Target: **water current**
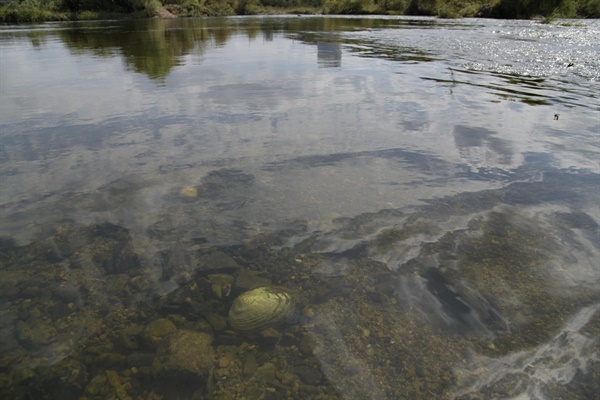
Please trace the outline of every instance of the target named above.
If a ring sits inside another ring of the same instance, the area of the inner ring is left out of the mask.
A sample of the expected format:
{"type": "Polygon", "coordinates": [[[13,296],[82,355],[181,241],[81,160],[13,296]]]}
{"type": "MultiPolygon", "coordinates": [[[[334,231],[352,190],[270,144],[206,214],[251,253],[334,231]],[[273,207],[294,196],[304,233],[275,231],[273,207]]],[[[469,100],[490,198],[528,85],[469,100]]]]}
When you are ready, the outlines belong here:
{"type": "Polygon", "coordinates": [[[0,26],[0,396],[17,399],[592,399],[600,390],[600,202],[600,24],[599,20],[517,21],[407,17],[281,17],[276,16],[65,23],[0,26]],[[289,293],[295,304],[295,314],[284,322],[249,334],[233,330],[227,319],[233,298],[257,286],[274,286],[289,293]]]}

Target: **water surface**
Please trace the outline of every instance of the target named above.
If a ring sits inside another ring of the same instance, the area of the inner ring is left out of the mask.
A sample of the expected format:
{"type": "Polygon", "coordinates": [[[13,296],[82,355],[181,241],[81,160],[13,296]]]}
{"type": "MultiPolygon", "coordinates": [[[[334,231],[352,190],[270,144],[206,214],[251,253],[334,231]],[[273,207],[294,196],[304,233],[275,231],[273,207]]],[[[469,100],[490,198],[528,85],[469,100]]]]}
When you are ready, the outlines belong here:
{"type": "Polygon", "coordinates": [[[45,367],[77,364],[87,374],[69,387],[75,397],[91,393],[93,377],[115,370],[131,383],[130,396],[174,396],[170,388],[152,386],[151,371],[132,379],[129,368],[143,368],[136,354],[155,354],[133,327],[167,316],[181,329],[209,332],[219,355],[235,353],[234,365],[247,363],[241,340],[259,344],[259,364],[274,358],[293,378],[262,382],[217,364],[194,388],[209,398],[228,398],[244,392],[247,398],[315,398],[315,391],[325,398],[588,398],[598,390],[599,278],[599,162],[600,25],[594,20],[545,25],[532,21],[448,20],[421,18],[240,17],[4,26],[0,31],[1,68],[0,231],[2,238],[2,386],[10,397],[52,389],[45,367]],[[232,298],[217,298],[209,289],[202,302],[217,304],[209,315],[197,315],[159,301],[201,282],[209,282],[214,271],[239,277],[241,270],[250,270],[295,294],[302,314],[297,323],[279,329],[284,338],[273,348],[218,327],[210,315],[225,317],[232,298]],[[103,353],[126,353],[127,361],[100,365],[85,355],[104,345],[103,353]],[[295,371],[307,366],[318,372],[321,379],[310,379],[295,371]],[[123,334],[141,342],[131,346],[123,345],[123,334]],[[315,349],[298,353],[309,339],[315,349]]]}

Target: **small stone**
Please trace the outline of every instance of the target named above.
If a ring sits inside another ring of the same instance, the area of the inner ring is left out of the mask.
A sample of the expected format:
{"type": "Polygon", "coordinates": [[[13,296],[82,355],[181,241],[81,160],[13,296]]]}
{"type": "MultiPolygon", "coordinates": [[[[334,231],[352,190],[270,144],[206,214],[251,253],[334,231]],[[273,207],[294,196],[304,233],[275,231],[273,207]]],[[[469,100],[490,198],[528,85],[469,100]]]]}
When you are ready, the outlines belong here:
{"type": "Polygon", "coordinates": [[[113,388],[119,399],[123,399],[127,396],[126,391],[117,372],[111,370],[107,370],[106,373],[107,378],[110,384],[113,388]]]}
{"type": "Polygon", "coordinates": [[[178,330],[162,342],[158,348],[153,364],[153,370],[157,375],[174,376],[180,375],[184,373],[200,376],[205,376],[213,365],[215,356],[214,351],[211,345],[212,337],[205,333],[183,330],[178,330]]]}
{"type": "Polygon", "coordinates": [[[220,331],[224,330],[227,326],[227,318],[223,316],[214,313],[210,313],[208,312],[203,314],[203,315],[206,320],[212,327],[215,331],[220,331]]]}
{"type": "Polygon", "coordinates": [[[315,339],[313,335],[307,334],[305,334],[298,345],[298,349],[304,354],[308,355],[312,355],[314,352],[315,348],[317,344],[315,339]]]}
{"type": "Polygon", "coordinates": [[[221,270],[219,271],[228,270],[235,271],[242,267],[232,258],[232,257],[221,251],[215,251],[203,257],[201,264],[202,264],[201,268],[208,271],[213,270],[221,270]]]}
{"type": "Polygon", "coordinates": [[[267,328],[260,332],[260,337],[263,341],[264,342],[270,343],[274,343],[278,342],[281,338],[282,336],[280,332],[277,329],[273,328],[267,328]]]}
{"type": "Polygon", "coordinates": [[[300,378],[302,382],[308,385],[318,385],[321,380],[322,380],[322,376],[321,372],[314,368],[307,366],[298,366],[294,368],[293,372],[300,378]]]}
{"type": "Polygon", "coordinates": [[[170,320],[163,318],[152,321],[148,324],[144,330],[143,335],[144,340],[151,346],[156,346],[157,344],[168,336],[176,331],[176,327],[170,320]]]}
{"type": "Polygon", "coordinates": [[[235,280],[234,286],[237,291],[243,292],[247,291],[261,287],[269,286],[272,282],[270,279],[260,276],[262,273],[258,271],[246,270],[240,270],[235,280]]]}
{"type": "Polygon", "coordinates": [[[262,366],[257,368],[253,375],[253,379],[263,382],[267,383],[272,381],[275,379],[275,375],[277,370],[276,366],[272,363],[267,363],[262,366]]]}
{"type": "Polygon", "coordinates": [[[222,368],[227,368],[229,366],[230,362],[230,360],[226,357],[221,357],[219,360],[219,367],[222,368]]]}
{"type": "Polygon", "coordinates": [[[54,296],[66,302],[75,302],[79,301],[80,297],[79,288],[78,286],[66,284],[63,284],[58,286],[58,287],[54,289],[54,296]]]}
{"type": "Polygon", "coordinates": [[[282,371],[278,376],[282,384],[288,386],[292,386],[296,380],[295,376],[291,373],[290,372],[282,371]]]}
{"type": "Polygon", "coordinates": [[[88,384],[85,390],[86,393],[92,396],[99,395],[101,392],[104,386],[107,381],[107,379],[106,375],[102,374],[103,375],[98,375],[93,378],[88,384]]]}
{"type": "Polygon", "coordinates": [[[370,335],[370,331],[368,329],[364,329],[363,328],[362,333],[365,338],[368,338],[370,335]]]}
{"type": "Polygon", "coordinates": [[[311,309],[313,308],[307,306],[307,307],[304,308],[303,313],[305,317],[309,318],[313,318],[315,314],[314,309],[311,309]]]}
{"type": "Polygon", "coordinates": [[[196,187],[192,186],[184,186],[180,191],[180,196],[185,197],[183,198],[188,198],[192,199],[197,197],[198,195],[198,191],[196,187]]]}

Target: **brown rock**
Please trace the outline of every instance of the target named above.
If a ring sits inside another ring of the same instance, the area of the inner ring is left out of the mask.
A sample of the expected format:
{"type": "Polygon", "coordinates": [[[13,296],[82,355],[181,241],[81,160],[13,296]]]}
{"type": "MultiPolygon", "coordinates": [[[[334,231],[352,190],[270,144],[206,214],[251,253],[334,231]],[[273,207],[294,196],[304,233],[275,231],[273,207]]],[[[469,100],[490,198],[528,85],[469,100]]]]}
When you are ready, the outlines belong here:
{"type": "Polygon", "coordinates": [[[259,276],[263,273],[258,271],[246,270],[239,270],[238,274],[235,280],[234,287],[237,292],[244,292],[261,287],[269,286],[271,284],[271,280],[267,278],[259,276]]]}
{"type": "Polygon", "coordinates": [[[161,341],[176,331],[176,327],[170,320],[163,318],[152,321],[145,328],[143,332],[143,337],[147,344],[153,347],[157,345],[161,341]]]}
{"type": "Polygon", "coordinates": [[[309,334],[305,334],[298,345],[299,350],[304,354],[308,355],[312,355],[317,344],[315,339],[314,336],[309,334]]]}
{"type": "Polygon", "coordinates": [[[262,366],[256,369],[255,373],[253,375],[253,379],[258,381],[267,383],[273,381],[275,377],[277,369],[273,363],[267,363],[262,366]]]}
{"type": "Polygon", "coordinates": [[[153,364],[153,371],[158,375],[175,376],[184,374],[204,377],[212,367],[215,357],[215,353],[211,345],[212,337],[205,333],[183,330],[178,330],[159,345],[153,364]]]}

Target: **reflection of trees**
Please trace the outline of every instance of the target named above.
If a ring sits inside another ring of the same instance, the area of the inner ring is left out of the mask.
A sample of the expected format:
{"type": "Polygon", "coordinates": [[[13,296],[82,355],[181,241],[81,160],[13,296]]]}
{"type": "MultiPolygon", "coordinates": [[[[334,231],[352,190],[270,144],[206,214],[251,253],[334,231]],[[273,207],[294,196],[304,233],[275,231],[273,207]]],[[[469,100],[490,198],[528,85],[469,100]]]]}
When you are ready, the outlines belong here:
{"type": "MultiPolygon", "coordinates": [[[[206,47],[202,44],[213,38],[216,43],[225,43],[231,34],[230,30],[225,29],[207,30],[207,20],[199,19],[153,19],[147,20],[130,21],[105,29],[94,29],[94,26],[83,25],[78,29],[59,31],[62,39],[72,52],[90,51],[97,56],[113,56],[118,53],[123,56],[128,67],[139,73],[144,73],[153,79],[160,79],[168,75],[172,68],[180,63],[182,57],[192,52],[196,44],[200,50],[206,47]]],[[[97,27],[102,28],[102,24],[97,27]]]]}
{"type": "Polygon", "coordinates": [[[203,34],[204,30],[180,29],[176,26],[170,26],[171,20],[158,19],[149,21],[138,21],[137,24],[143,23],[144,25],[138,27],[131,33],[126,36],[126,40],[122,44],[122,51],[128,66],[132,67],[136,72],[143,73],[154,79],[166,76],[174,66],[180,63],[180,58],[188,53],[193,49],[196,40],[207,39],[201,37],[195,38],[196,34],[203,34]]]}
{"type": "Polygon", "coordinates": [[[127,67],[139,73],[143,73],[154,79],[161,79],[167,76],[173,68],[181,63],[184,56],[193,52],[204,54],[210,41],[215,46],[224,46],[233,34],[244,33],[251,39],[255,39],[261,32],[264,40],[272,40],[277,33],[282,32],[296,33],[302,41],[314,44],[323,41],[322,35],[313,32],[345,31],[349,30],[375,28],[383,24],[389,24],[389,20],[363,19],[304,17],[302,18],[244,18],[240,19],[218,18],[166,19],[136,20],[132,21],[84,23],[74,25],[72,29],[59,30],[58,33],[71,52],[76,53],[86,52],[101,57],[113,57],[120,54],[124,59],[127,67]]]}

